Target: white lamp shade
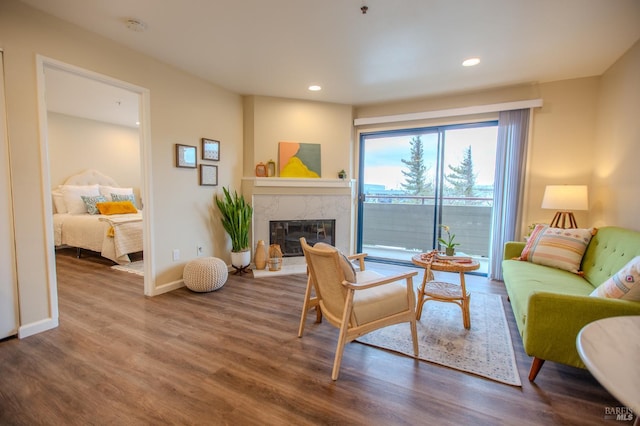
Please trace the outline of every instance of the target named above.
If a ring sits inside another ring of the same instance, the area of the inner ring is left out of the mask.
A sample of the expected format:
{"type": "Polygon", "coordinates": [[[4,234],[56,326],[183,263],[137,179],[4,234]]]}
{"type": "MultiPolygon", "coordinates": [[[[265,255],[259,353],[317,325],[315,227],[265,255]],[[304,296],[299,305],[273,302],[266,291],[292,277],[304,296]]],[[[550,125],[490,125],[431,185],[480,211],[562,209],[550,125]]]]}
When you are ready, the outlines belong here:
{"type": "Polygon", "coordinates": [[[588,210],[588,190],[587,185],[546,185],[542,203],[542,209],[550,209],[563,211],[588,210]]]}

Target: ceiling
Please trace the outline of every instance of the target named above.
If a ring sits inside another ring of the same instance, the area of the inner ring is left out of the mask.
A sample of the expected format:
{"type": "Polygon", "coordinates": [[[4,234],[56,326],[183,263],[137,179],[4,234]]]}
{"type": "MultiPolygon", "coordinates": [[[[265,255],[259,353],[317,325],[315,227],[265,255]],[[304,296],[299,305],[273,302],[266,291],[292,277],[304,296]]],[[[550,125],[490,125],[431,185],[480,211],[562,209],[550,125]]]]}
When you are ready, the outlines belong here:
{"type": "Polygon", "coordinates": [[[640,38],[640,0],[349,0],[22,0],[28,4],[239,94],[273,96],[360,105],[447,94],[516,84],[542,82],[600,75],[640,38]],[[146,31],[136,33],[125,26],[127,18],[136,18],[146,23],[146,31]],[[462,60],[476,56],[482,60],[476,67],[461,67],[462,60]],[[319,92],[307,91],[309,84],[319,84],[324,89],[319,92]],[[364,15],[360,8],[366,4],[369,10],[364,15]]]}
{"type": "Polygon", "coordinates": [[[78,75],[55,67],[47,66],[45,70],[45,87],[47,111],[53,112],[130,127],[138,128],[139,112],[139,94],[89,78],[78,75]]]}

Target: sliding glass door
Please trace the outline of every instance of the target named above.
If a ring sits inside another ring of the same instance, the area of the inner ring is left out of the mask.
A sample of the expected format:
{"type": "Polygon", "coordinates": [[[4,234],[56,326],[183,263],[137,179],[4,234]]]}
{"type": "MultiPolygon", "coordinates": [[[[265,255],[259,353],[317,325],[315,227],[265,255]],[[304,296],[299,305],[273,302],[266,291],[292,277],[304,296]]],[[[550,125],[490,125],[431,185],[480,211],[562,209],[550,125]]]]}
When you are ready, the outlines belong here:
{"type": "Polygon", "coordinates": [[[470,125],[445,126],[361,134],[360,145],[359,205],[358,214],[358,250],[366,252],[374,259],[393,262],[409,262],[414,254],[438,247],[437,239],[442,236],[443,225],[447,225],[458,244],[457,250],[484,260],[488,257],[493,195],[493,182],[495,170],[497,123],[492,121],[470,125]]]}

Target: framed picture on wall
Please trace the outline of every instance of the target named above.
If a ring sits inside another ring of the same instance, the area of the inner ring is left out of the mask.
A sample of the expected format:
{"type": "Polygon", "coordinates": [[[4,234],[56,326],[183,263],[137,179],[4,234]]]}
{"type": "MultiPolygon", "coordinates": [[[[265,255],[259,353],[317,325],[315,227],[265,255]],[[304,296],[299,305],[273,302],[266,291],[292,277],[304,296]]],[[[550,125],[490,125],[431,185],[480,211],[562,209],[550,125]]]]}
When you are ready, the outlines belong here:
{"type": "Polygon", "coordinates": [[[219,161],[220,157],[220,143],[219,141],[202,138],[202,160],[208,160],[219,161]]]}
{"type": "Polygon", "coordinates": [[[191,168],[197,168],[196,163],[197,149],[195,146],[191,146],[176,144],[176,167],[191,168]]]}
{"type": "Polygon", "coordinates": [[[205,186],[217,186],[218,182],[218,167],[214,165],[200,164],[200,185],[205,186]]]}

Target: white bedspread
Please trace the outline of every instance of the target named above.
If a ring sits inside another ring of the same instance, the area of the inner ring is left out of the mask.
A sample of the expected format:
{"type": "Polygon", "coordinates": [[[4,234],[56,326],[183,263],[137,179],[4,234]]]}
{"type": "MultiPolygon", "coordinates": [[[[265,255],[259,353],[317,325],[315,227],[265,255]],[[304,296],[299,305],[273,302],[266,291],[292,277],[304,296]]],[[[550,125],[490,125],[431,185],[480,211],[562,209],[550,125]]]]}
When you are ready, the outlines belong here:
{"type": "Polygon", "coordinates": [[[143,250],[142,220],[141,214],[127,214],[125,215],[119,215],[101,216],[99,220],[107,223],[111,226],[107,231],[107,238],[104,240],[112,239],[115,250],[115,255],[117,259],[130,253],[138,252],[143,250]]]}
{"type": "Polygon", "coordinates": [[[55,246],[67,245],[101,253],[102,256],[120,264],[130,263],[128,253],[143,251],[143,243],[142,232],[143,228],[142,219],[142,212],[134,214],[116,215],[93,215],[85,214],[81,215],[63,214],[54,214],[54,242],[55,246]],[[113,227],[114,231],[112,237],[108,236],[109,230],[113,227]]]}

